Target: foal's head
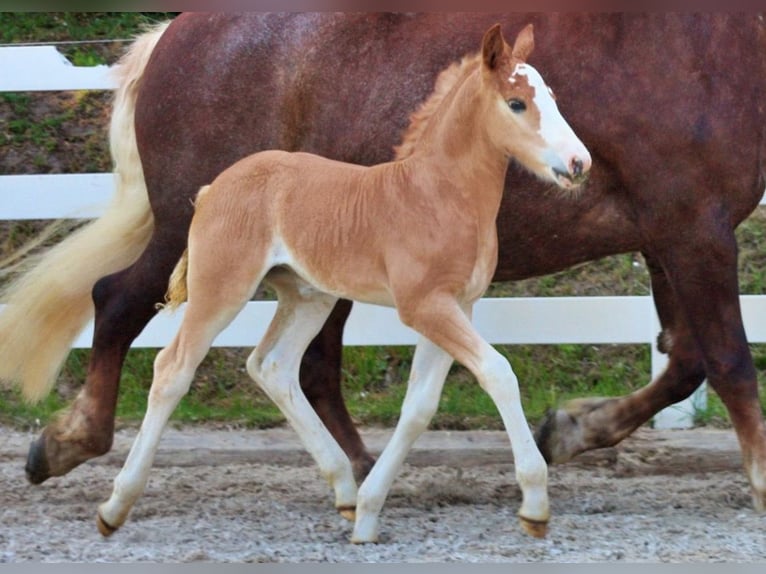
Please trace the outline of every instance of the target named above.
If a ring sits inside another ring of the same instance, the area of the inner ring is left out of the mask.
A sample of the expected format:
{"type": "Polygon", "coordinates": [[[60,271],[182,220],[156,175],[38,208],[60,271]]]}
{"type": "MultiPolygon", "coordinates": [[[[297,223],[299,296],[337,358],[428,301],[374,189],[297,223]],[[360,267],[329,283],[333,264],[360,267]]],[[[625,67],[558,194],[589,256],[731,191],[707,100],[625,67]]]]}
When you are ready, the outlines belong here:
{"type": "Polygon", "coordinates": [[[591,158],[588,151],[559,112],[552,92],[536,69],[525,62],[534,47],[533,29],[531,23],[519,33],[512,49],[504,40],[499,25],[495,25],[485,33],[482,46],[482,79],[484,87],[494,100],[490,105],[490,137],[512,157],[540,178],[551,181],[564,188],[573,188],[584,181],[591,166],[591,158]]]}

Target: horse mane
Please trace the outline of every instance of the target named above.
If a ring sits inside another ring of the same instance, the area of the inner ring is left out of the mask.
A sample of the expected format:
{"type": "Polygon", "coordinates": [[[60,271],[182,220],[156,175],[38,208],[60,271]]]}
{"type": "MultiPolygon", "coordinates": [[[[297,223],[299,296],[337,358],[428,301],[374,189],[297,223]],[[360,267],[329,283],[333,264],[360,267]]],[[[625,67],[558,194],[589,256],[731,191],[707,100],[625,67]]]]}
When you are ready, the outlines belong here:
{"type": "Polygon", "coordinates": [[[432,117],[444,99],[456,85],[470,73],[480,61],[480,53],[465,56],[458,62],[454,62],[447,68],[439,73],[435,82],[434,90],[431,94],[409,118],[410,122],[403,134],[401,143],[394,147],[395,159],[400,160],[410,156],[432,117]]]}

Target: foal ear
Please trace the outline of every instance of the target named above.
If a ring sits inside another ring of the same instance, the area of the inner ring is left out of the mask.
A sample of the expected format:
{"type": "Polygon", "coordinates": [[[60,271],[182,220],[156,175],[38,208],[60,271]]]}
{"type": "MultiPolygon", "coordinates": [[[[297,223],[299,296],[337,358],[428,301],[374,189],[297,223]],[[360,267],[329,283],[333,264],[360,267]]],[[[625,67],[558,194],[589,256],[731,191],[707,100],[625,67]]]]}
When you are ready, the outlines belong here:
{"type": "Polygon", "coordinates": [[[515,41],[512,52],[513,56],[519,60],[526,61],[534,48],[534,41],[533,24],[530,23],[519,33],[515,41]]]}
{"type": "Polygon", "coordinates": [[[495,69],[504,53],[506,45],[502,35],[500,24],[494,24],[484,35],[482,45],[482,54],[484,65],[491,70],[495,69]]]}

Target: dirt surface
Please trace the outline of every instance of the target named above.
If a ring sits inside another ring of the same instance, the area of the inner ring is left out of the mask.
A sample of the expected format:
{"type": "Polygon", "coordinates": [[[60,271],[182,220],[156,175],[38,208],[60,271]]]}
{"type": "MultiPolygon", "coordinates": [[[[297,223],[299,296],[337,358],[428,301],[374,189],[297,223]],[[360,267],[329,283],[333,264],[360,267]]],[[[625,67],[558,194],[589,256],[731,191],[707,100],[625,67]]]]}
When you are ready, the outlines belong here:
{"type": "MultiPolygon", "coordinates": [[[[125,456],[136,430],[119,431],[112,453],[38,487],[27,484],[22,470],[27,447],[35,435],[0,428],[0,562],[43,561],[94,561],[411,562],[454,561],[477,562],[727,561],[766,562],[766,516],[753,512],[733,432],[716,430],[673,431],[642,430],[618,447],[583,456],[575,463],[550,468],[550,482],[553,517],[548,538],[539,540],[523,536],[516,518],[520,498],[505,434],[496,432],[431,432],[420,438],[393,487],[381,517],[381,543],[358,546],[348,543],[352,527],[333,510],[331,492],[288,428],[265,431],[188,429],[166,431],[148,486],[123,528],[107,540],[98,535],[94,520],[97,505],[108,497],[113,479],[125,456]]],[[[363,434],[374,452],[381,450],[389,432],[369,430],[363,434]]]]}

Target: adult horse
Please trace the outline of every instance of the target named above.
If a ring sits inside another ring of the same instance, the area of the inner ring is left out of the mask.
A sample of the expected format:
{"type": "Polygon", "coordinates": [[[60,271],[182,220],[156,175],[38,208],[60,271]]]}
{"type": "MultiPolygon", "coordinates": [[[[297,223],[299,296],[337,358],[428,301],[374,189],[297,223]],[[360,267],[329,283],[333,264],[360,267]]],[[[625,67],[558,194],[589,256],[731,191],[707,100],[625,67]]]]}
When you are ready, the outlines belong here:
{"type": "MultiPolygon", "coordinates": [[[[539,40],[531,64],[541,67],[562,101],[562,111],[593,154],[594,166],[587,193],[576,201],[562,201],[513,168],[510,174],[521,188],[505,197],[499,215],[499,260],[494,280],[507,281],[548,273],[610,254],[639,250],[646,258],[662,330],[660,341],[670,360],[665,371],[647,386],[621,398],[577,400],[555,411],[537,432],[541,449],[550,461],[562,461],[586,450],[616,444],[661,409],[689,396],[706,378],[725,403],[739,439],[755,507],[766,507],[766,430],[758,398],[756,374],[745,337],[738,297],[736,226],[752,212],[763,192],[766,49],[763,23],[757,15],[700,14],[247,14],[182,14],[163,32],[145,40],[125,65],[111,133],[125,205],[146,207],[142,214],[91,233],[87,258],[61,244],[52,281],[44,264],[9,303],[20,312],[0,324],[2,376],[21,379],[30,396],[46,393],[72,339],[90,314],[89,290],[94,283],[95,323],[93,350],[85,384],[69,412],[48,425],[30,450],[26,471],[34,483],[62,473],[110,448],[120,369],[129,345],[155,313],[173,267],[183,251],[196,190],[237,159],[262,148],[302,150],[363,165],[389,160],[412,111],[429,95],[437,72],[471,49],[475,38],[495,20],[510,28],[533,22],[539,40]],[[80,311],[73,320],[61,319],[55,329],[44,328],[63,300],[80,311]],[[65,333],[49,345],[37,337],[65,333]],[[28,365],[40,365],[38,375],[22,373],[28,365]],[[127,231],[133,234],[117,242],[105,240],[127,231]],[[59,350],[43,360],[39,352],[50,347],[59,350]],[[143,165],[136,168],[134,140],[143,165]]],[[[338,387],[342,327],[350,305],[341,302],[303,360],[302,385],[320,416],[364,475],[371,461],[345,410],[338,387]]]]}

